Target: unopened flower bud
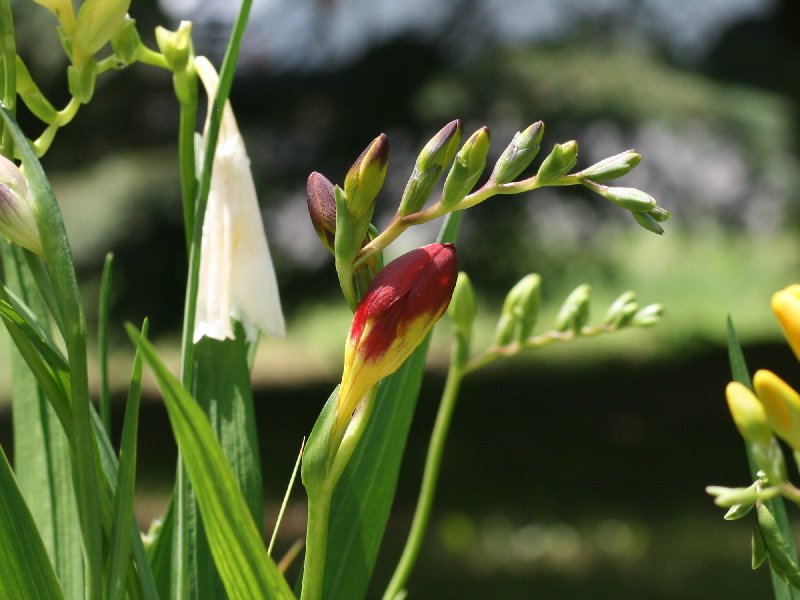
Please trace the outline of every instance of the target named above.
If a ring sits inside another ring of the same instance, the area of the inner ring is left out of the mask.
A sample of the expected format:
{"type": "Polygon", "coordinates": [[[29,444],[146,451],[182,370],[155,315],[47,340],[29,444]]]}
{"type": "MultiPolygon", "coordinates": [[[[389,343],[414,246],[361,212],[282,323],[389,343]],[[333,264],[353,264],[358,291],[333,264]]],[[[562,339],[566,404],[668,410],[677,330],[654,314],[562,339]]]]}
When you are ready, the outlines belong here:
{"type": "Polygon", "coordinates": [[[73,0],[34,0],[34,2],[46,8],[55,15],[64,31],[67,36],[71,35],[75,27],[75,17],[73,5],[73,0]]]}
{"type": "Polygon", "coordinates": [[[443,192],[443,204],[448,207],[457,203],[467,195],[473,189],[484,169],[490,144],[489,131],[487,127],[482,127],[471,136],[456,155],[455,160],[445,182],[443,192]]]}
{"type": "Polygon", "coordinates": [[[646,212],[657,222],[660,223],[669,220],[672,216],[670,212],[663,208],[659,206],[655,206],[646,212]]]}
{"type": "Polygon", "coordinates": [[[12,242],[37,254],[43,255],[42,244],[34,214],[34,203],[25,178],[13,162],[0,155],[0,233],[12,242]]]}
{"type": "Polygon", "coordinates": [[[160,26],[155,29],[156,42],[168,65],[173,73],[180,73],[186,71],[193,56],[194,51],[191,38],[192,24],[190,21],[181,21],[177,30],[173,31],[168,30],[160,26]]]}
{"type": "Polygon", "coordinates": [[[664,233],[663,229],[659,224],[658,220],[649,212],[630,212],[638,224],[647,230],[660,235],[664,233]]]}
{"type": "Polygon", "coordinates": [[[130,5],[130,0],[87,0],[81,4],[78,13],[74,33],[72,37],[72,53],[71,57],[73,65],[78,68],[82,65],[104,46],[121,27],[130,5]]]}
{"type": "Polygon", "coordinates": [[[448,310],[448,315],[456,329],[464,334],[468,338],[471,332],[476,313],[476,305],[474,288],[467,274],[463,272],[459,272],[448,310]]]}
{"type": "Polygon", "coordinates": [[[642,308],[635,313],[631,321],[631,325],[638,327],[648,327],[657,324],[662,318],[664,311],[663,305],[659,304],[652,304],[642,308]]]}
{"type": "Polygon", "coordinates": [[[784,289],[773,294],[771,301],[771,307],[779,322],[785,337],[797,358],[800,359],[800,284],[793,284],[784,289]]]}
{"type": "Polygon", "coordinates": [[[746,386],[738,382],[732,382],[727,385],[725,392],[727,403],[735,424],[742,438],[753,444],[767,445],[773,437],[763,404],[746,386]]]}
{"type": "Polygon", "coordinates": [[[383,184],[388,166],[388,137],[382,133],[367,146],[351,167],[346,176],[344,184],[344,190],[347,208],[354,217],[359,218],[365,215],[373,209],[375,199],[383,184]]]}
{"type": "Polygon", "coordinates": [[[635,168],[641,160],[641,155],[632,149],[621,153],[603,160],[578,173],[581,177],[597,182],[609,181],[625,175],[635,168]]]}
{"type": "Polygon", "coordinates": [[[498,160],[494,168],[491,179],[500,184],[508,183],[513,180],[529,166],[539,151],[544,131],[544,125],[542,121],[537,121],[522,132],[517,132],[498,160]]]}
{"type": "Polygon", "coordinates": [[[321,241],[333,253],[336,228],[336,204],[334,194],[334,185],[323,175],[315,171],[309,175],[306,188],[306,196],[309,214],[315,230],[321,241]]]}
{"type": "Polygon", "coordinates": [[[111,38],[111,45],[115,56],[123,65],[130,65],[136,61],[141,51],[142,46],[135,20],[126,15],[122,24],[118,30],[111,38]]]}
{"type": "Polygon", "coordinates": [[[424,338],[448,307],[458,275],[455,246],[435,243],[412,251],[396,259],[384,267],[371,283],[355,313],[345,347],[344,368],[337,404],[337,413],[334,431],[342,431],[365,394],[381,379],[397,370],[424,338]]]}
{"type": "Polygon", "coordinates": [[[462,129],[460,120],[456,119],[445,126],[428,142],[418,156],[414,170],[405,187],[398,210],[399,215],[404,216],[419,211],[422,207],[436,184],[444,168],[452,161],[460,142],[462,129]]]}
{"type": "Polygon", "coordinates": [[[514,341],[522,343],[530,336],[537,320],[541,295],[540,289],[541,285],[541,277],[537,274],[529,274],[514,285],[506,296],[502,309],[495,336],[495,344],[502,346],[514,341]]]}
{"type": "Polygon", "coordinates": [[[588,284],[584,284],[577,287],[567,298],[558,313],[554,327],[558,331],[573,331],[578,334],[587,321],[589,314],[589,304],[591,288],[588,284]]]}
{"type": "Polygon", "coordinates": [[[632,291],[626,291],[611,304],[603,319],[604,324],[621,328],[628,325],[639,308],[636,299],[636,294],[632,291]]]}
{"type": "Polygon", "coordinates": [[[544,160],[540,166],[537,175],[537,183],[541,186],[547,185],[557,180],[568,173],[577,162],[578,144],[574,141],[569,141],[562,144],[556,144],[551,152],[544,160]]]}
{"type": "Polygon", "coordinates": [[[656,200],[650,195],[642,191],[635,188],[623,187],[617,187],[598,186],[591,188],[599,194],[622,208],[634,212],[648,212],[656,207],[656,200]]]}
{"type": "Polygon", "coordinates": [[[767,370],[758,370],[753,379],[756,395],[763,405],[767,420],[774,433],[785,441],[795,450],[800,450],[800,395],[779,377],[767,370]]]}

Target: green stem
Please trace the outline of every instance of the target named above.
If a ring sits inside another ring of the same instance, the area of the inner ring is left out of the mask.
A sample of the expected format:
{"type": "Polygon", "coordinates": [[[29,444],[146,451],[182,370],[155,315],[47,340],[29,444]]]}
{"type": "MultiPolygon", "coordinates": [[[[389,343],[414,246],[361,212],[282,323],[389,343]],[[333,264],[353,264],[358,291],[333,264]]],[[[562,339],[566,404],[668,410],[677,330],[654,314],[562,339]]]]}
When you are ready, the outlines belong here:
{"type": "Polygon", "coordinates": [[[113,254],[107,253],[101,277],[98,317],[98,331],[97,336],[99,368],[100,372],[100,397],[99,401],[101,421],[109,438],[111,437],[111,407],[109,377],[108,352],[109,310],[111,287],[111,279],[113,260],[113,254]]]}
{"type": "Polygon", "coordinates": [[[398,564],[383,596],[383,600],[394,600],[401,596],[419,555],[433,506],[444,448],[458,396],[460,385],[464,375],[463,369],[457,364],[462,354],[457,347],[454,352],[430,441],[419,495],[409,534],[398,564]]]}
{"type": "Polygon", "coordinates": [[[198,101],[196,84],[188,87],[192,92],[191,97],[186,101],[180,101],[179,134],[179,163],[182,201],[187,249],[187,253],[191,251],[192,234],[194,230],[195,210],[195,199],[197,192],[197,185],[194,140],[198,101]]]}
{"type": "Polygon", "coordinates": [[[309,495],[308,506],[306,545],[302,586],[301,600],[321,600],[323,596],[323,589],[326,558],[330,509],[333,487],[324,486],[319,495],[309,495]]]}

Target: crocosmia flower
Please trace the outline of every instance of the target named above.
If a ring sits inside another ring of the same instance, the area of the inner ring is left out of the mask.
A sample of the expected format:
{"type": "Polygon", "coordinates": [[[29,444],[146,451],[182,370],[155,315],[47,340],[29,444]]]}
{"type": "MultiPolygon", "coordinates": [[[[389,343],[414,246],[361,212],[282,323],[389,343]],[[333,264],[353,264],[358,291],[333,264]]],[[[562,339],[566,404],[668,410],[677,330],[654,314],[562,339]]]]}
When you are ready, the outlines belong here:
{"type": "Polygon", "coordinates": [[[796,356],[800,359],[800,284],[795,284],[777,292],[772,296],[771,305],[773,311],[777,317],[783,330],[785,336],[796,356]]]}
{"type": "MultiPolygon", "coordinates": [[[[231,322],[232,318],[242,323],[249,339],[254,340],[257,329],[281,338],[286,333],[274,269],[268,247],[248,157],[229,102],[225,108],[214,158],[209,194],[202,233],[200,269],[196,319],[193,338],[196,343],[204,336],[220,340],[235,338],[231,322]]],[[[218,85],[218,76],[210,62],[203,57],[196,57],[195,67],[206,89],[211,104],[218,85]]]]}
{"type": "Polygon", "coordinates": [[[800,450],[800,395],[784,381],[770,371],[760,370],[754,375],[753,382],[756,394],[763,405],[768,422],[775,434],[784,440],[795,450],[800,450]]]}
{"type": "Polygon", "coordinates": [[[412,251],[391,262],[379,272],[367,290],[355,313],[345,348],[345,361],[341,386],[337,406],[336,431],[341,431],[364,396],[379,380],[394,372],[423,340],[435,323],[446,311],[451,298],[458,274],[455,246],[436,243],[412,251]]]}

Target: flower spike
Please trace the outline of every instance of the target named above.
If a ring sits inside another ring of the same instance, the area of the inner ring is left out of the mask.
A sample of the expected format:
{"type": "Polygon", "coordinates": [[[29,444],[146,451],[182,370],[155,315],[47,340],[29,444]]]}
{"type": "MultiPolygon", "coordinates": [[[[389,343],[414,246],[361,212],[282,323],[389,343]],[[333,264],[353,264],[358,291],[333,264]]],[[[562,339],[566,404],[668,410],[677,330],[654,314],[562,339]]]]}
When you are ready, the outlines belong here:
{"type": "Polygon", "coordinates": [[[337,404],[335,432],[341,432],[366,393],[381,379],[394,372],[423,340],[436,322],[446,311],[451,298],[458,274],[455,247],[451,244],[434,243],[414,250],[389,263],[374,279],[356,310],[346,344],[343,376],[337,404]]]}

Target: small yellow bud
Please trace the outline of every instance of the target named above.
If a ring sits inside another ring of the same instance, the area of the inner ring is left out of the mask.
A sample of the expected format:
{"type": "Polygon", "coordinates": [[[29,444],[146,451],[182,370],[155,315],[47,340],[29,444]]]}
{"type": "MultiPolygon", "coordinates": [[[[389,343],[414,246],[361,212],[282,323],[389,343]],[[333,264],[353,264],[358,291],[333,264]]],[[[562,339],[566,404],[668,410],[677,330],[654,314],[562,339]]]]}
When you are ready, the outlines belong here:
{"type": "Polygon", "coordinates": [[[794,284],[776,293],[772,296],[771,305],[772,309],[779,321],[786,338],[796,356],[800,359],[800,284],[794,284]]]}
{"type": "Polygon", "coordinates": [[[773,436],[769,425],[764,407],[757,397],[744,385],[738,382],[730,382],[726,388],[726,395],[727,403],[735,424],[742,437],[750,443],[769,444],[773,436]]]}
{"type": "Polygon", "coordinates": [[[754,377],[754,385],[756,393],[763,406],[767,420],[774,433],[785,441],[795,450],[800,450],[800,395],[780,378],[768,370],[759,370],[754,377]]]}
{"type": "Polygon", "coordinates": [[[122,26],[130,5],[130,0],[86,0],[79,9],[72,42],[72,62],[75,67],[79,67],[87,61],[107,43],[122,26]]]}

